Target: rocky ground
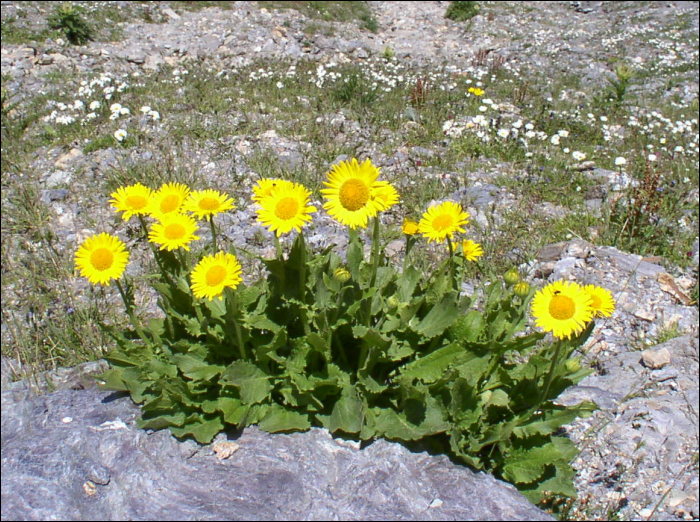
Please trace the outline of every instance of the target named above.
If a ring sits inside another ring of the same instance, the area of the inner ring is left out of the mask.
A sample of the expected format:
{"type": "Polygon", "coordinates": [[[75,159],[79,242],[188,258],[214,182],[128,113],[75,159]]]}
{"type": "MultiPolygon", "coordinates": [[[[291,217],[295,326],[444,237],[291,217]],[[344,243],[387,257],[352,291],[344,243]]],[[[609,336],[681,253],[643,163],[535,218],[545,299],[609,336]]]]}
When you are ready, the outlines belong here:
{"type": "MultiPolygon", "coordinates": [[[[43,45],[2,45],[2,71],[14,78],[7,85],[20,99],[42,92],[46,76],[58,70],[104,70],[116,76],[195,62],[210,64],[215,71],[240,66],[258,58],[361,62],[391,49],[399,59],[417,65],[435,64],[461,66],[481,50],[502,58],[505,68],[535,67],[551,76],[567,72],[580,76],[583,89],[599,86],[611,70],[607,59],[613,51],[643,63],[663,51],[671,57],[694,37],[697,50],[698,9],[694,2],[525,2],[500,8],[497,15],[477,16],[467,26],[444,19],[447,2],[369,2],[380,27],[376,33],[357,30],[353,24],[337,24],[333,35],[304,33],[307,20],[295,11],[262,10],[253,2],[234,2],[231,10],[213,8],[192,12],[174,11],[166,2],[148,6],[150,18],[159,23],[129,22],[119,24],[125,37],[116,42],[93,42],[77,49],[50,41],[43,45]],[[660,40],[655,32],[679,15],[691,13],[691,23],[672,40],[660,40]]],[[[536,261],[522,268],[534,283],[549,279],[568,278],[609,288],[617,300],[617,314],[598,325],[586,356],[597,372],[565,395],[563,401],[593,400],[601,409],[590,418],[577,421],[566,430],[582,451],[574,464],[578,472],[576,483],[580,497],[569,515],[581,519],[690,520],[699,518],[698,444],[698,310],[688,296],[698,274],[613,248],[574,240],[541,249],[536,261]],[[644,343],[674,326],[681,335],[653,347],[644,343]]],[[[82,211],[94,209],[84,202],[75,202],[63,186],[87,181],[71,178],[78,171],[97,178],[114,163],[146,161],[140,153],[107,148],[86,155],[78,147],[68,150],[51,149],[34,160],[33,169],[44,170],[42,199],[56,211],[55,235],[70,244],[82,235],[82,211]]],[[[215,149],[195,150],[184,160],[201,166],[202,176],[213,176],[223,171],[239,176],[248,171],[252,144],[264,141],[291,163],[302,160],[304,145],[269,132],[230,139],[232,154],[222,157],[215,149]]],[[[492,170],[470,173],[470,191],[462,196],[476,222],[518,204],[513,195],[495,184],[492,170]]],[[[362,148],[389,176],[401,166],[440,151],[415,148],[385,153],[350,123],[338,127],[353,139],[362,140],[362,148]]],[[[698,98],[697,72],[667,89],[662,76],[644,87],[685,101],[698,98]]],[[[233,226],[251,220],[252,209],[240,208],[223,231],[235,245],[247,245],[260,228],[233,226]]],[[[310,235],[311,244],[343,243],[340,231],[321,218],[310,235]]],[[[2,18],[24,9],[26,24],[41,23],[41,14],[32,3],[2,2],[2,18]]],[[[49,378],[57,387],[76,386],[75,372],[50,373],[49,378]]],[[[593,168],[590,172],[608,189],[615,181],[614,172],[593,168]]],[[[14,363],[3,357],[4,383],[14,363]]],[[[692,255],[698,264],[697,239],[692,255]]]]}

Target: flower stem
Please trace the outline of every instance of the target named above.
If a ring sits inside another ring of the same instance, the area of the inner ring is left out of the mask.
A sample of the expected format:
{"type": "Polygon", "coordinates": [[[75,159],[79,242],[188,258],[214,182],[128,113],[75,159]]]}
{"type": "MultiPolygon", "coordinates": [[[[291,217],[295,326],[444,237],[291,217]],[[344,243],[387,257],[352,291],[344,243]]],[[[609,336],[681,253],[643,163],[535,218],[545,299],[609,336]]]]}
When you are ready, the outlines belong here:
{"type": "Polygon", "coordinates": [[[299,235],[301,257],[299,275],[300,273],[299,289],[300,287],[300,302],[301,300],[300,311],[301,319],[305,335],[310,334],[310,328],[308,322],[305,306],[306,286],[306,247],[303,234],[301,231],[299,235]]]}
{"type": "Polygon", "coordinates": [[[125,306],[126,311],[135,330],[141,339],[145,342],[149,341],[147,337],[135,317],[133,311],[133,305],[131,301],[127,298],[126,293],[123,288],[119,280],[115,280],[116,285],[119,291],[123,302],[125,306]]]}
{"type": "Polygon", "coordinates": [[[378,214],[374,219],[374,223],[372,243],[372,274],[370,282],[370,288],[374,287],[376,280],[379,262],[379,241],[380,219],[378,214]]]}
{"type": "Polygon", "coordinates": [[[213,253],[216,253],[218,251],[217,242],[217,237],[216,228],[213,219],[213,215],[210,215],[208,220],[210,225],[212,236],[213,253]]]}

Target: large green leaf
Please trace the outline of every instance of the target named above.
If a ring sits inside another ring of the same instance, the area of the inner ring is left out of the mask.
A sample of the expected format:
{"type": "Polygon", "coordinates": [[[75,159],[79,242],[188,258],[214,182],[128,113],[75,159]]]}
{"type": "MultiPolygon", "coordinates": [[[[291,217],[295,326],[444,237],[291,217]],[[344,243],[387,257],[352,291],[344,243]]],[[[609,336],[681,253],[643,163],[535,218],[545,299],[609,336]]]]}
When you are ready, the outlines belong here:
{"type": "Polygon", "coordinates": [[[204,416],[198,415],[191,421],[181,427],[171,426],[170,429],[173,434],[179,438],[192,437],[201,444],[209,444],[217,434],[223,430],[224,426],[220,417],[216,416],[208,419],[204,416]]]}
{"type": "Polygon", "coordinates": [[[418,321],[411,321],[411,329],[429,339],[443,333],[457,318],[459,313],[459,309],[452,294],[448,294],[432,308],[422,320],[418,321]]]}
{"type": "Polygon", "coordinates": [[[297,412],[289,410],[277,404],[272,404],[264,417],[258,423],[258,427],[262,430],[271,433],[286,431],[297,431],[310,429],[311,425],[307,415],[297,412]]]}
{"type": "Polygon", "coordinates": [[[241,401],[245,404],[253,404],[263,402],[268,396],[273,386],[270,382],[270,377],[259,368],[253,364],[246,361],[234,361],[222,374],[221,383],[235,385],[239,390],[241,401]]]}
{"type": "Polygon", "coordinates": [[[419,358],[403,367],[401,370],[401,375],[408,378],[417,379],[425,383],[433,383],[440,379],[450,366],[460,361],[460,359],[466,356],[464,350],[459,343],[452,343],[429,354],[419,358]]]}
{"type": "Polygon", "coordinates": [[[332,411],[328,427],[329,431],[333,432],[340,430],[349,433],[358,433],[361,429],[364,416],[364,405],[355,388],[350,386],[343,387],[340,399],[335,404],[332,411]]]}

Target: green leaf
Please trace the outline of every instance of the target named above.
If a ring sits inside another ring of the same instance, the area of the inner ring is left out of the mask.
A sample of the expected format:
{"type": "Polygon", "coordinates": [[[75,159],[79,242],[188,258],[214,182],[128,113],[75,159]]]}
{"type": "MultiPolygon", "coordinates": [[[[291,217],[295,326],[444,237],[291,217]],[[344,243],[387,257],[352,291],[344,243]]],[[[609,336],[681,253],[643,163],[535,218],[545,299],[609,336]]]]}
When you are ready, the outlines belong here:
{"type": "Polygon", "coordinates": [[[192,437],[201,444],[209,444],[217,434],[223,430],[224,426],[219,416],[208,419],[201,415],[197,415],[196,421],[188,423],[181,427],[171,426],[170,429],[174,436],[179,438],[192,437]]]}
{"type": "Polygon", "coordinates": [[[462,362],[459,360],[465,356],[465,350],[457,343],[452,343],[429,354],[419,358],[405,366],[401,371],[400,375],[409,378],[418,379],[424,383],[433,383],[440,379],[450,366],[457,362],[462,362]]]}
{"type": "Polygon", "coordinates": [[[422,423],[416,424],[408,420],[406,413],[400,413],[388,408],[372,408],[374,415],[374,428],[378,434],[389,439],[400,440],[418,440],[424,437],[445,432],[450,428],[449,422],[445,421],[441,408],[436,400],[428,396],[424,406],[417,405],[417,401],[410,401],[411,405],[408,412],[411,417],[416,417],[416,408],[421,409],[422,423]]]}
{"type": "Polygon", "coordinates": [[[241,400],[244,404],[253,404],[262,402],[268,397],[273,386],[270,382],[270,377],[260,369],[248,361],[234,361],[222,374],[221,382],[225,384],[230,384],[238,387],[241,400]]]}
{"type": "Polygon", "coordinates": [[[258,427],[262,430],[271,433],[286,431],[299,431],[308,430],[311,426],[308,416],[294,411],[291,411],[277,404],[272,404],[264,417],[258,423],[258,427]]]}
{"type": "Polygon", "coordinates": [[[96,376],[97,379],[104,381],[104,384],[100,386],[109,389],[119,391],[129,391],[129,388],[125,384],[122,377],[123,368],[113,368],[115,369],[110,369],[96,376]]]}
{"type": "Polygon", "coordinates": [[[351,386],[347,386],[343,388],[340,399],[334,405],[330,418],[328,429],[332,432],[339,430],[349,433],[357,433],[361,430],[364,416],[364,405],[355,388],[351,386]]]}
{"type": "Polygon", "coordinates": [[[521,484],[525,484],[532,483],[538,480],[544,473],[546,466],[562,459],[562,455],[556,446],[550,443],[544,445],[516,450],[507,458],[503,470],[503,475],[509,482],[521,484]]]}
{"type": "Polygon", "coordinates": [[[456,319],[459,313],[459,309],[456,305],[454,296],[449,294],[436,304],[424,318],[416,324],[410,325],[414,331],[429,339],[443,333],[456,319]]]}
{"type": "Polygon", "coordinates": [[[151,429],[155,431],[174,426],[182,426],[186,419],[184,412],[174,412],[172,411],[166,412],[162,411],[144,412],[141,418],[137,419],[137,426],[142,429],[151,429]]]}

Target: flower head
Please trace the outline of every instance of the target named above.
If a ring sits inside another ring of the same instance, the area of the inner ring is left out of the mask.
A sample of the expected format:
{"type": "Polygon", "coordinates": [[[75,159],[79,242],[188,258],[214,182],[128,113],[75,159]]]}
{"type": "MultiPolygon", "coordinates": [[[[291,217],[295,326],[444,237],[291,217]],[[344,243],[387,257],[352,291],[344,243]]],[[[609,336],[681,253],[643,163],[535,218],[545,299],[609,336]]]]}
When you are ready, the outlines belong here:
{"type": "Polygon", "coordinates": [[[382,205],[381,211],[385,211],[387,210],[399,202],[399,197],[398,193],[392,185],[387,182],[377,182],[383,185],[375,189],[372,196],[375,202],[382,205]]]}
{"type": "Polygon", "coordinates": [[[443,242],[448,236],[451,240],[455,232],[464,232],[462,226],[468,223],[469,214],[462,210],[461,205],[448,201],[430,207],[426,213],[424,213],[419,225],[419,231],[430,241],[443,242]]]}
{"type": "Polygon", "coordinates": [[[141,215],[147,213],[150,202],[153,196],[153,191],[139,182],[133,185],[125,187],[121,187],[111,194],[112,199],[110,201],[111,205],[118,211],[124,211],[122,217],[126,222],[134,215],[141,215]]]}
{"type": "Polygon", "coordinates": [[[405,219],[402,226],[402,230],[404,234],[409,235],[415,235],[419,230],[419,223],[408,219],[405,219]]]}
{"type": "Polygon", "coordinates": [[[210,216],[235,208],[234,202],[230,197],[215,190],[209,189],[201,191],[192,191],[183,205],[183,209],[193,213],[197,218],[201,219],[205,217],[210,216]]]}
{"type": "Polygon", "coordinates": [[[533,299],[531,307],[532,314],[536,319],[537,326],[547,331],[551,331],[555,337],[562,339],[567,338],[582,331],[588,322],[593,318],[594,312],[589,294],[577,283],[564,281],[555,281],[537,292],[533,299]]]}
{"type": "Polygon", "coordinates": [[[390,195],[386,201],[378,194],[382,190],[387,190],[388,182],[376,181],[381,171],[368,159],[361,164],[354,158],[350,161],[345,161],[333,166],[328,175],[328,182],[323,182],[328,188],[320,191],[328,201],[323,206],[331,216],[342,224],[351,228],[366,227],[369,218],[376,216],[379,211],[385,210],[387,201],[392,200],[390,195]]]}
{"type": "Polygon", "coordinates": [[[311,220],[310,214],[317,211],[316,207],[309,205],[310,191],[300,184],[292,183],[279,184],[279,185],[271,190],[270,194],[259,201],[258,221],[279,236],[283,233],[287,233],[294,229],[300,232],[302,227],[311,220]]]}
{"type": "Polygon", "coordinates": [[[463,241],[461,245],[464,258],[470,261],[476,261],[477,258],[483,255],[483,250],[481,245],[471,240],[463,241]]]}
{"type": "Polygon", "coordinates": [[[153,224],[148,237],[149,241],[160,245],[161,250],[167,249],[168,252],[181,247],[189,251],[189,243],[200,238],[196,234],[198,227],[194,218],[188,215],[182,214],[165,214],[158,222],[153,224]]]}
{"type": "Polygon", "coordinates": [[[253,188],[253,195],[252,200],[257,203],[259,203],[265,198],[271,195],[272,190],[279,187],[286,186],[288,187],[293,185],[293,182],[287,180],[272,178],[262,178],[253,188]]]}
{"type": "Polygon", "coordinates": [[[124,244],[119,238],[105,233],[88,237],[79,248],[75,255],[75,264],[81,275],[85,277],[93,284],[109,285],[110,280],[120,278],[128,262],[129,254],[124,244]]]}
{"type": "Polygon", "coordinates": [[[155,193],[148,213],[154,218],[159,219],[168,214],[175,214],[179,213],[190,192],[189,186],[179,183],[166,183],[161,186],[159,190],[155,193]]]}
{"type": "Polygon", "coordinates": [[[615,302],[610,291],[606,289],[593,285],[586,285],[584,288],[591,298],[591,305],[594,311],[595,317],[607,317],[611,316],[615,308],[615,302]]]}
{"type": "Polygon", "coordinates": [[[238,262],[235,256],[229,253],[220,252],[212,256],[206,256],[196,265],[191,274],[191,287],[193,294],[196,298],[206,298],[210,300],[217,296],[220,297],[223,292],[225,287],[235,289],[242,280],[241,275],[241,266],[238,262]]]}
{"type": "Polygon", "coordinates": [[[127,133],[126,130],[122,129],[118,129],[118,130],[114,132],[114,136],[117,141],[122,142],[127,137],[127,133]]]}

